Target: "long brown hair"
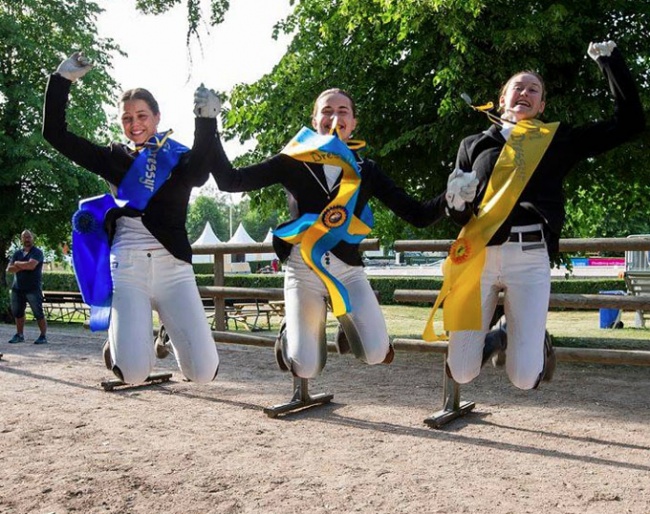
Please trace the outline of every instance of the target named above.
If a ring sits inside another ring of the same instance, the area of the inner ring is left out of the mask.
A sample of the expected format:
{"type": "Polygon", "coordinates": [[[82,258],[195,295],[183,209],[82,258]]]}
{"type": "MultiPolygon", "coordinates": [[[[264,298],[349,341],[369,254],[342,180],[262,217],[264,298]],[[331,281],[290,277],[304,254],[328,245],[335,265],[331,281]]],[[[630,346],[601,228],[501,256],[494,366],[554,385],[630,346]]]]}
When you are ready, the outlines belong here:
{"type": "Polygon", "coordinates": [[[154,97],[147,89],[141,88],[133,88],[135,89],[130,89],[121,94],[120,103],[124,103],[131,100],[141,100],[145,101],[151,110],[154,115],[158,115],[160,112],[158,103],[154,97]]]}

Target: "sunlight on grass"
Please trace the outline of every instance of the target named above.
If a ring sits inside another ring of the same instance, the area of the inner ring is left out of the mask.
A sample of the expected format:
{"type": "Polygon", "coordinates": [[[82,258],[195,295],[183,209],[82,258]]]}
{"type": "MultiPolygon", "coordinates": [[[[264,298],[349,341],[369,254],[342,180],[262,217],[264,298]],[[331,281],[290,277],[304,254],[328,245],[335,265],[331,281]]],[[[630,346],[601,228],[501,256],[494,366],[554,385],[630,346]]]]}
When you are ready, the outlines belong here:
{"type": "MultiPolygon", "coordinates": [[[[549,313],[547,328],[554,338],[556,346],[571,346],[603,348],[634,349],[650,350],[650,329],[634,328],[634,312],[623,312],[622,319],[625,329],[599,329],[599,311],[553,311],[549,313]]],[[[431,308],[406,306],[383,306],[383,310],[391,337],[420,339],[431,308]]],[[[435,320],[442,320],[441,312],[437,312],[435,320]]]]}

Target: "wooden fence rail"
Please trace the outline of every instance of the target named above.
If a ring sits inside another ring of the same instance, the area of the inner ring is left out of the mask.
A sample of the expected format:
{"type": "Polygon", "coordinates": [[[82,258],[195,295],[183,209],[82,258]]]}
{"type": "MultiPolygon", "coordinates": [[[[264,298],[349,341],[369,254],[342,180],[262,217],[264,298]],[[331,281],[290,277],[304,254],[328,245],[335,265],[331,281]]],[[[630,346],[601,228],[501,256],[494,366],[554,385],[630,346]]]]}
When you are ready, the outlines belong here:
{"type": "MultiPolygon", "coordinates": [[[[226,330],[226,298],[257,298],[255,296],[242,297],[242,294],[254,294],[247,288],[241,288],[237,287],[225,288],[225,276],[224,255],[229,254],[256,253],[266,253],[273,252],[272,243],[240,243],[235,244],[221,243],[210,245],[192,245],[193,254],[202,255],[214,255],[214,286],[205,286],[216,288],[211,290],[205,290],[205,295],[214,297],[215,313],[214,327],[218,333],[226,330]]],[[[368,239],[361,243],[361,250],[379,250],[379,239],[368,239]]],[[[278,297],[268,297],[269,300],[279,300],[284,299],[282,295],[278,297]]],[[[272,288],[266,291],[270,295],[277,294],[272,288]]],[[[263,296],[257,296],[258,298],[266,298],[263,296]]],[[[254,291],[263,291],[261,288],[254,291]]]]}
{"type": "MultiPolygon", "coordinates": [[[[283,290],[279,288],[249,288],[224,286],[223,255],[234,253],[267,253],[273,251],[271,243],[237,244],[224,244],[193,246],[194,254],[214,254],[215,285],[198,287],[202,296],[215,298],[215,340],[226,343],[246,344],[260,346],[272,346],[275,338],[256,334],[228,332],[225,325],[225,299],[232,298],[265,299],[270,301],[283,299],[283,290]]],[[[597,309],[604,308],[626,310],[650,310],[650,296],[643,296],[600,294],[551,294],[549,307],[554,308],[579,309],[597,309]]],[[[578,348],[558,348],[558,360],[568,362],[586,362],[606,364],[621,364],[650,365],[650,352],[623,350],[594,350],[578,348]]],[[[625,238],[560,239],[560,251],[567,252],[632,251],[650,251],[650,237],[625,238]]],[[[396,241],[394,247],[396,251],[447,251],[453,240],[414,241],[396,241]]],[[[421,352],[446,353],[447,343],[427,343],[423,341],[396,338],[393,342],[397,350],[421,352]]],[[[394,300],[401,302],[434,303],[439,291],[434,290],[401,290],[394,291],[394,300]]],[[[375,250],[380,247],[377,239],[362,242],[362,250],[375,250]]],[[[334,351],[334,346],[330,345],[330,351],[334,351]]]]}
{"type": "MultiPolygon", "coordinates": [[[[560,251],[565,253],[590,252],[631,251],[645,251],[650,250],[650,237],[635,237],[633,238],[592,238],[578,239],[572,238],[560,239],[559,247],[560,251]]],[[[454,240],[432,240],[428,241],[410,240],[401,240],[395,242],[394,247],[395,251],[399,252],[410,251],[440,251],[447,252],[454,240]]]]}
{"type": "MultiPolygon", "coordinates": [[[[603,308],[636,311],[637,310],[650,310],[650,296],[613,295],[605,294],[584,294],[552,293],[550,296],[549,307],[553,308],[574,309],[586,310],[603,308]]],[[[439,290],[417,290],[395,289],[393,297],[396,301],[408,303],[431,303],[435,302],[440,292],[439,290]]],[[[499,303],[503,304],[503,293],[499,293],[499,303]]]]}

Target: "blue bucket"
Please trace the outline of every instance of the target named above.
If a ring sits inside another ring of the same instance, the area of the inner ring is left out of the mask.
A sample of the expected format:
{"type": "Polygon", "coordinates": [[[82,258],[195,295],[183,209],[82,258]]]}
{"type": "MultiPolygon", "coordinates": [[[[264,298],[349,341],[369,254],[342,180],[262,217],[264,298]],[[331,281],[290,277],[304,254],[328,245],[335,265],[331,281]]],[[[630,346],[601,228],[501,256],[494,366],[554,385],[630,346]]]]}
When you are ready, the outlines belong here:
{"type": "MultiPolygon", "coordinates": [[[[620,321],[621,313],[621,309],[602,308],[599,309],[600,323],[600,328],[605,329],[616,328],[616,324],[620,321]]],[[[615,290],[611,291],[599,291],[599,294],[610,295],[626,295],[626,291],[615,290]]]]}

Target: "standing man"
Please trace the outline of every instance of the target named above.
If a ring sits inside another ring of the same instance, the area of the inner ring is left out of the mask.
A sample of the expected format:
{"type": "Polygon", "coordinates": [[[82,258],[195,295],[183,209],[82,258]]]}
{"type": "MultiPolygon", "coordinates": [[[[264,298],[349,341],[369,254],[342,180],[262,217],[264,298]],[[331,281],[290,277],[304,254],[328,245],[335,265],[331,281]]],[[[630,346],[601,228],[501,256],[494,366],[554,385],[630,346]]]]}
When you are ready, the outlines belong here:
{"type": "Polygon", "coordinates": [[[24,343],[25,310],[28,302],[40,329],[40,335],[33,344],[44,344],[48,342],[46,336],[47,326],[42,307],[42,268],[44,260],[43,252],[33,244],[33,234],[28,230],[24,230],[21,234],[21,241],[23,248],[14,252],[6,271],[14,274],[11,296],[11,309],[16,321],[17,332],[8,343],[24,343]]]}

